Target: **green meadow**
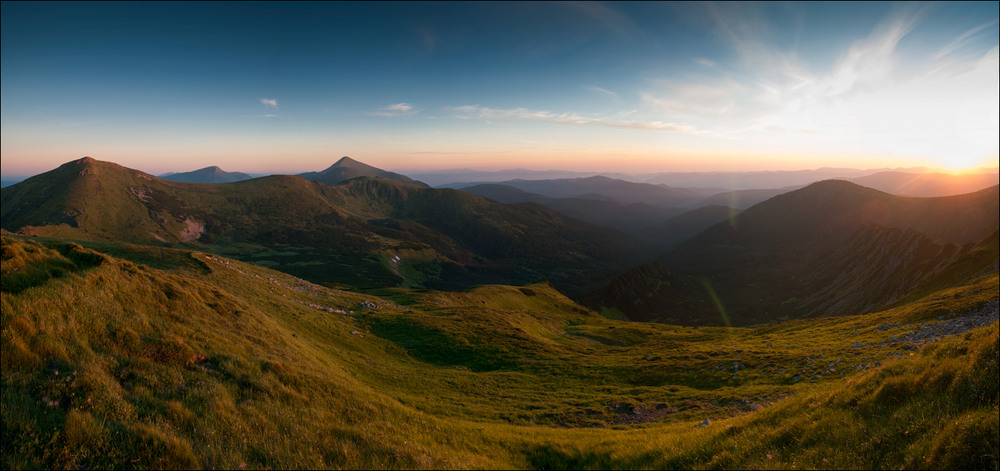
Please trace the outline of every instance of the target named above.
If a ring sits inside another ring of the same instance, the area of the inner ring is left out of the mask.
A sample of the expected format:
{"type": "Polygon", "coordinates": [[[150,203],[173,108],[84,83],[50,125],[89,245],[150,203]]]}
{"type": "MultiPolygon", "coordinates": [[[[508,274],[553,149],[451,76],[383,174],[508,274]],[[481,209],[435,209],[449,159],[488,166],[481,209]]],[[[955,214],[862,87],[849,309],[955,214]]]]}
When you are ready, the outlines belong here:
{"type": "Polygon", "coordinates": [[[518,287],[489,285],[458,293],[400,288],[363,292],[329,289],[273,270],[211,254],[172,249],[4,236],[2,251],[2,457],[4,468],[716,468],[998,468],[998,404],[997,272],[937,291],[884,311],[862,315],[790,321],[755,327],[690,327],[612,320],[578,305],[545,283],[518,287]]]}

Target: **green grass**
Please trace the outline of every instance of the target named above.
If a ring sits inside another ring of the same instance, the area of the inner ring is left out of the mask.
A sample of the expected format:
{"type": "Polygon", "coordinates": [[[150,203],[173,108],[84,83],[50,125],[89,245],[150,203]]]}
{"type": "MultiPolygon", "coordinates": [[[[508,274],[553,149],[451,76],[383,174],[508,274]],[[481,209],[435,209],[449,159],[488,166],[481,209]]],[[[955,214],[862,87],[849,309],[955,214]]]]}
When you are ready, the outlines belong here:
{"type": "Polygon", "coordinates": [[[691,327],[620,322],[583,309],[548,285],[486,286],[463,292],[392,288],[362,293],[327,289],[266,268],[199,252],[112,244],[82,246],[62,241],[4,237],[2,254],[2,463],[5,468],[264,468],[800,468],[997,467],[998,331],[997,323],[912,350],[900,344],[877,344],[943,315],[976,308],[997,298],[997,272],[883,312],[857,316],[792,321],[753,328],[691,327]],[[696,428],[707,417],[712,425],[696,428]]]}

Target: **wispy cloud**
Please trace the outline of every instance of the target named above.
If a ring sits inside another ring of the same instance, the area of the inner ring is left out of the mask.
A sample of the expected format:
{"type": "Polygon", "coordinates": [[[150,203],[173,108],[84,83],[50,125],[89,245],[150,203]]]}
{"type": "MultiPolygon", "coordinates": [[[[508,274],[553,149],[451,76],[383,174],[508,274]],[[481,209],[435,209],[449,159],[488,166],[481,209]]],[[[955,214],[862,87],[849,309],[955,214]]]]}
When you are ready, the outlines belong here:
{"type": "Polygon", "coordinates": [[[642,28],[624,13],[610,4],[601,2],[585,1],[572,1],[570,2],[561,2],[556,4],[578,11],[589,18],[604,29],[615,33],[619,35],[626,36],[644,35],[642,28]]]}
{"type": "Polygon", "coordinates": [[[880,24],[865,40],[855,43],[838,63],[830,76],[820,78],[819,85],[825,95],[833,97],[854,93],[867,89],[877,88],[887,85],[892,78],[893,70],[897,63],[895,51],[901,39],[915,27],[920,17],[920,11],[903,11],[880,24]]]}
{"type": "Polygon", "coordinates": [[[560,124],[582,126],[599,126],[617,128],[668,131],[687,133],[697,132],[693,127],[672,122],[655,121],[622,120],[620,119],[586,116],[575,113],[557,113],[546,110],[533,110],[521,107],[505,109],[485,107],[478,105],[465,105],[447,108],[445,109],[454,113],[452,117],[458,119],[472,119],[488,121],[511,121],[524,120],[545,121],[560,124]]]}
{"type": "Polygon", "coordinates": [[[371,116],[384,117],[393,117],[410,116],[415,114],[418,112],[412,104],[402,102],[385,106],[373,112],[367,114],[371,116]]]}
{"type": "Polygon", "coordinates": [[[277,108],[278,104],[276,99],[274,99],[261,98],[260,103],[268,107],[277,108]]]}
{"type": "Polygon", "coordinates": [[[975,27],[965,32],[938,51],[933,58],[935,60],[939,60],[953,53],[960,48],[969,43],[971,39],[981,32],[998,24],[998,20],[994,20],[975,27]]]}
{"type": "Polygon", "coordinates": [[[275,114],[266,114],[261,116],[263,118],[276,118],[279,116],[275,114]]]}
{"type": "Polygon", "coordinates": [[[620,101],[618,94],[614,92],[598,86],[592,85],[581,85],[582,88],[586,90],[591,92],[603,94],[620,101]]]}
{"type": "Polygon", "coordinates": [[[685,73],[651,80],[640,94],[642,115],[696,126],[698,134],[776,148],[887,155],[926,156],[939,161],[945,159],[955,165],[996,153],[997,132],[998,56],[995,33],[996,20],[958,32],[938,49],[902,52],[908,38],[929,15],[926,4],[895,6],[868,34],[840,47],[840,54],[828,63],[818,64],[799,60],[793,41],[778,42],[758,5],[742,4],[724,8],[711,4],[696,4],[711,22],[717,35],[740,60],[715,67],[699,59],[691,59],[705,68],[686,69],[685,73]]]}
{"type": "Polygon", "coordinates": [[[699,65],[706,67],[715,67],[717,66],[715,62],[706,58],[696,58],[692,61],[699,65]]]}
{"type": "Polygon", "coordinates": [[[772,43],[770,26],[758,6],[744,4],[723,8],[713,4],[704,4],[705,11],[713,22],[716,33],[741,59],[733,69],[720,71],[714,62],[706,58],[693,59],[695,63],[713,70],[702,75],[689,76],[682,79],[656,80],[651,82],[654,86],[640,94],[646,107],[667,112],[671,117],[694,123],[719,134],[730,134],[735,130],[774,129],[800,129],[793,126],[776,126],[771,121],[777,116],[829,105],[852,96],[894,85],[897,65],[896,50],[899,42],[917,25],[924,11],[917,8],[900,8],[879,24],[869,36],[852,44],[828,72],[818,73],[797,58],[793,52],[772,43]]]}

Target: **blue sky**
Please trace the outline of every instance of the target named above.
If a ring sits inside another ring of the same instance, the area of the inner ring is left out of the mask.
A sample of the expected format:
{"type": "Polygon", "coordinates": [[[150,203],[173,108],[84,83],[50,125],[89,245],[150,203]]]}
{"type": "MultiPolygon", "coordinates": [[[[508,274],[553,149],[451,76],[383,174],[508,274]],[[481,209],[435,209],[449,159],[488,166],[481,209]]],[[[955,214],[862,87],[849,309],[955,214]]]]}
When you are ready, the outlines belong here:
{"type": "Polygon", "coordinates": [[[998,121],[998,3],[645,3],[190,3],[2,2],[1,134],[4,176],[34,174],[85,155],[156,173],[219,165],[231,171],[291,173],[324,168],[344,154],[390,170],[517,167],[631,171],[805,169],[825,166],[876,167],[930,166],[951,169],[997,164],[998,121]]]}

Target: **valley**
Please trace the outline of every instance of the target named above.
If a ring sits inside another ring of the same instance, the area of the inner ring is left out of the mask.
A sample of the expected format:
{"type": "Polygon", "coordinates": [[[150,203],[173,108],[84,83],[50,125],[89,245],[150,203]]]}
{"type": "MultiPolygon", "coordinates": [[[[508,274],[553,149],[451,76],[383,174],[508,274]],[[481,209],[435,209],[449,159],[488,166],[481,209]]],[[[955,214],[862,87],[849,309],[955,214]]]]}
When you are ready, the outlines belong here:
{"type": "MultiPolygon", "coordinates": [[[[12,468],[116,467],[126,462],[152,468],[681,468],[745,466],[767,468],[997,467],[998,354],[997,186],[969,194],[934,198],[899,197],[838,180],[815,183],[744,210],[709,205],[661,219],[636,234],[572,218],[533,202],[508,204],[457,190],[433,189],[405,180],[360,175],[331,185],[294,176],[272,176],[221,184],[172,182],[106,162],[84,158],[3,190],[2,298],[4,467],[12,468]],[[663,253],[641,239],[662,241],[663,253]]],[[[376,174],[380,170],[344,159],[350,168],[376,174]]]]}

